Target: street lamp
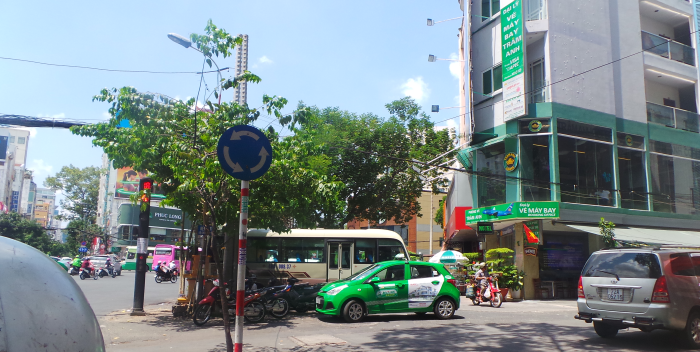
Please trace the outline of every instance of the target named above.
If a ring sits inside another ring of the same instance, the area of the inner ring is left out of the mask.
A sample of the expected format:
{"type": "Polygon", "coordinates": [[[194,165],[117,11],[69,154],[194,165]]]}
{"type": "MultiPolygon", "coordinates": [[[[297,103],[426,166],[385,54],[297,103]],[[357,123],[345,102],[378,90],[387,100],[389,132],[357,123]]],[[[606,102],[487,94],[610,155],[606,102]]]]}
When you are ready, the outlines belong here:
{"type": "Polygon", "coordinates": [[[431,19],[427,19],[427,26],[432,26],[435,24],[439,23],[463,18],[463,16],[458,17],[454,18],[438,21],[434,21],[431,19]]]}
{"type": "Polygon", "coordinates": [[[183,47],[188,48],[192,47],[194,49],[200,51],[192,46],[192,42],[188,39],[178,34],[174,33],[170,33],[166,36],[170,39],[176,43],[183,46],[183,47]]]}
{"type": "Polygon", "coordinates": [[[465,62],[465,60],[461,60],[449,59],[438,58],[434,55],[429,55],[428,61],[430,62],[434,62],[439,60],[442,61],[448,61],[461,62],[465,62]]]}

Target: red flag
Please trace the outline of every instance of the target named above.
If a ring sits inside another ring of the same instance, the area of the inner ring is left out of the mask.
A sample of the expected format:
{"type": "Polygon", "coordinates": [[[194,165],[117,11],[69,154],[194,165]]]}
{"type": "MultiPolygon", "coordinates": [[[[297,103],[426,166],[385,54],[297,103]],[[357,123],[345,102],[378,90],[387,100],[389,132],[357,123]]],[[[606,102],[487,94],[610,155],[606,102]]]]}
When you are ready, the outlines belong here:
{"type": "Polygon", "coordinates": [[[539,239],[535,233],[531,230],[523,223],[523,228],[525,232],[526,236],[527,239],[529,243],[539,243],[539,239]]]}

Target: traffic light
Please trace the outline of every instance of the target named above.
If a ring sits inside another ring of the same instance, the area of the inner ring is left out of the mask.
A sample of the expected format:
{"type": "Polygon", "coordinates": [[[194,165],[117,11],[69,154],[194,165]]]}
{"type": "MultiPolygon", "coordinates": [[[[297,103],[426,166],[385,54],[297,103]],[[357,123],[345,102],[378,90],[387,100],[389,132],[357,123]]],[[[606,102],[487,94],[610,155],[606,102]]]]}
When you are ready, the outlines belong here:
{"type": "Polygon", "coordinates": [[[142,178],[141,180],[140,178],[140,183],[139,190],[143,192],[140,198],[142,202],[146,203],[150,203],[152,190],[153,190],[153,180],[150,178],[142,178]]]}

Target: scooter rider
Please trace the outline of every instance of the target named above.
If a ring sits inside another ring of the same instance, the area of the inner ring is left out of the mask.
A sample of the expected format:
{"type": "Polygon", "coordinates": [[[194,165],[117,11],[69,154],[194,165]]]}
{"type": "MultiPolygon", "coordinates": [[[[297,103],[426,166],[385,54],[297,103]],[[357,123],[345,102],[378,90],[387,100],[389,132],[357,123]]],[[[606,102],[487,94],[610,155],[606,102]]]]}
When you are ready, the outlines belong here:
{"type": "Polygon", "coordinates": [[[169,265],[169,269],[172,273],[176,268],[176,264],[174,260],[172,260],[169,265]]]}
{"type": "Polygon", "coordinates": [[[112,269],[113,265],[111,261],[110,257],[107,257],[105,263],[105,269],[111,274],[112,269]]]}
{"type": "Polygon", "coordinates": [[[478,298],[479,298],[479,302],[483,303],[483,296],[488,285],[487,279],[486,278],[488,274],[487,273],[487,268],[486,264],[482,262],[482,263],[479,264],[479,269],[475,274],[475,280],[477,280],[478,285],[479,289],[479,293],[478,298]]]}
{"type": "Polygon", "coordinates": [[[92,263],[89,258],[86,258],[82,263],[81,267],[89,273],[87,274],[93,275],[94,271],[94,267],[92,263]]]}
{"type": "Polygon", "coordinates": [[[74,267],[79,270],[82,264],[82,262],[79,256],[77,254],[71,264],[74,267]]]}

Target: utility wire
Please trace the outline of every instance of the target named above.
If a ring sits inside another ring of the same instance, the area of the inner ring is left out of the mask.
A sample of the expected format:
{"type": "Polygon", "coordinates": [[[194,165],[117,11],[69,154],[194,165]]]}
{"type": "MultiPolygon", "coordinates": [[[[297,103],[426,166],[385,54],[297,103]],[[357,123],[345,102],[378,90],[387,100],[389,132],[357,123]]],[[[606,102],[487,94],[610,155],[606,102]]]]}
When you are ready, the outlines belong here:
{"type": "Polygon", "coordinates": [[[217,70],[196,72],[194,71],[160,71],[138,70],[132,70],[110,69],[76,65],[72,65],[49,63],[30,60],[14,58],[6,57],[0,57],[0,59],[30,63],[42,65],[51,66],[73,68],[93,70],[102,71],[112,72],[133,73],[165,74],[192,74],[213,73],[218,72],[217,70]]]}

